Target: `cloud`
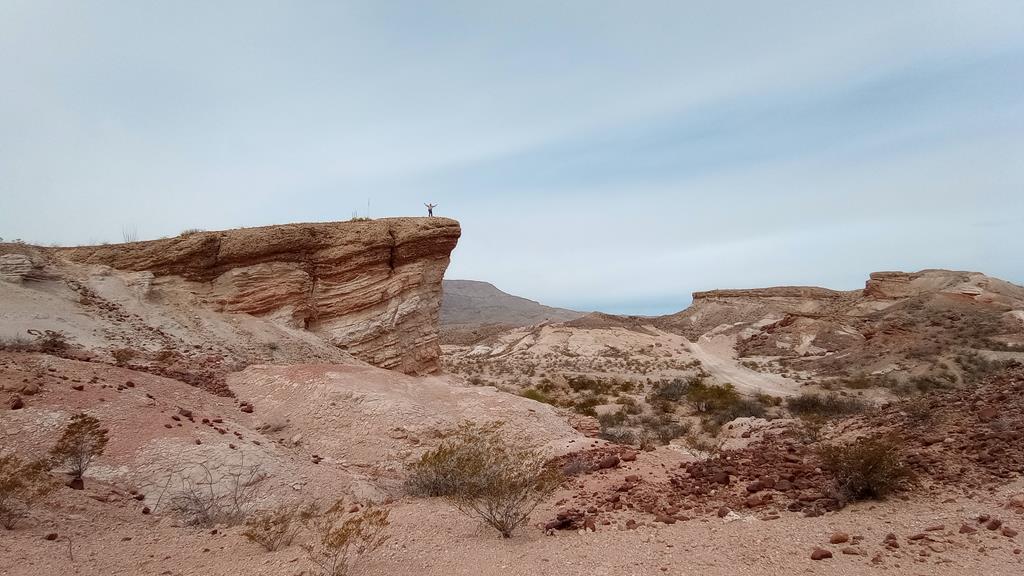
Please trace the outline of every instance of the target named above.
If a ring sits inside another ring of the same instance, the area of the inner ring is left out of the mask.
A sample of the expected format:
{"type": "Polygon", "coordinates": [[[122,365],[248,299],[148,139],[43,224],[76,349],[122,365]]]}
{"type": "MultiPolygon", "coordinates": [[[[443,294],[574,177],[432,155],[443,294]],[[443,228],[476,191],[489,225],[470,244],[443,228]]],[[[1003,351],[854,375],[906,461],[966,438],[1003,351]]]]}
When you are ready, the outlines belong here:
{"type": "Polygon", "coordinates": [[[844,288],[857,283],[874,266],[913,268],[933,265],[975,268],[1023,282],[1011,226],[977,226],[1003,220],[1022,204],[1024,133],[1024,5],[1015,1],[812,2],[604,2],[284,3],[268,1],[143,3],[22,1],[0,4],[0,75],[6,86],[0,117],[0,236],[66,244],[117,239],[123,225],[135,226],[143,238],[171,235],[191,226],[210,229],[291,221],[346,219],[369,202],[371,216],[417,214],[428,199],[463,222],[465,234],[452,263],[451,275],[488,280],[514,292],[566,306],[661,311],[682,307],[693,288],[809,282],[844,288]]]}

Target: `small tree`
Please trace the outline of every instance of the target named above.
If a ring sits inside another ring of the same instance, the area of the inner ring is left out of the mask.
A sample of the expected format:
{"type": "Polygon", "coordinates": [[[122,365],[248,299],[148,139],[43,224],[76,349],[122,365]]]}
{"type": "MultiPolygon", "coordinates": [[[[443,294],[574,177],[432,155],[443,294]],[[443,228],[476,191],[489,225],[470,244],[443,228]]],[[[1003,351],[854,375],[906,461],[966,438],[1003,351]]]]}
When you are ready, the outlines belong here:
{"type": "Polygon", "coordinates": [[[445,497],[463,513],[477,518],[495,529],[505,538],[510,538],[516,528],[526,522],[534,509],[557,489],[563,478],[555,466],[549,466],[542,451],[518,442],[507,440],[501,435],[501,423],[484,425],[468,422],[461,425],[437,448],[424,454],[413,467],[409,484],[414,492],[445,497]]]}
{"type": "Polygon", "coordinates": [[[76,479],[81,479],[96,457],[102,454],[108,441],[108,431],[101,427],[99,420],[84,413],[78,413],[73,416],[64,431],[62,436],[50,452],[54,459],[56,464],[68,467],[70,474],[76,479]]]}
{"type": "Polygon", "coordinates": [[[47,471],[46,462],[42,460],[26,462],[13,455],[0,456],[0,523],[6,530],[13,530],[18,520],[27,515],[33,504],[51,492],[55,486],[47,471]]]}
{"type": "Polygon", "coordinates": [[[389,510],[371,507],[357,511],[349,512],[344,500],[339,500],[324,512],[316,511],[309,516],[306,522],[314,538],[301,546],[315,565],[322,576],[345,576],[356,559],[355,555],[365,555],[374,551],[387,541],[388,537],[384,532],[388,525],[389,510]]]}

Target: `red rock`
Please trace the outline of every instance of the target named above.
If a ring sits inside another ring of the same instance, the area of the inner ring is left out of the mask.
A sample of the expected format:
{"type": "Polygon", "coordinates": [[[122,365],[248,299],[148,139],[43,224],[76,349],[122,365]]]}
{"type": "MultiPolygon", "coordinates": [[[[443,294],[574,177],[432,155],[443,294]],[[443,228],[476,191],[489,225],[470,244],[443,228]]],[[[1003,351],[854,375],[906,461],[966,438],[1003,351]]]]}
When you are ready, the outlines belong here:
{"type": "Polygon", "coordinates": [[[925,528],[925,531],[940,531],[945,530],[945,525],[943,524],[936,524],[938,525],[933,525],[925,528]]]}
{"type": "Polygon", "coordinates": [[[1011,528],[1004,526],[1001,530],[1002,535],[1011,538],[1016,537],[1018,533],[1017,531],[1011,528]]]}
{"type": "Polygon", "coordinates": [[[959,530],[960,535],[961,534],[969,534],[974,533],[978,530],[966,524],[962,524],[959,530]]]}
{"type": "Polygon", "coordinates": [[[811,560],[821,560],[826,559],[834,557],[833,556],[832,552],[824,549],[819,548],[815,548],[811,554],[811,560]]]}
{"type": "Polygon", "coordinates": [[[69,480],[66,484],[66,486],[74,490],[84,490],[84,480],[80,477],[74,477],[69,480]]]}
{"type": "Polygon", "coordinates": [[[631,450],[627,450],[622,453],[621,457],[622,461],[626,462],[630,462],[635,461],[637,457],[637,453],[631,450]]]}
{"type": "Polygon", "coordinates": [[[843,532],[836,532],[831,535],[830,542],[832,544],[840,544],[848,542],[850,538],[848,534],[843,532]]]}
{"type": "Polygon", "coordinates": [[[614,468],[618,466],[620,462],[620,458],[614,454],[610,454],[605,456],[599,461],[597,465],[598,469],[607,469],[614,468]]]}
{"type": "Polygon", "coordinates": [[[993,531],[999,529],[1002,525],[1002,521],[998,519],[990,519],[985,525],[986,528],[993,531]]]}
{"type": "Polygon", "coordinates": [[[72,385],[71,388],[76,391],[83,391],[84,389],[84,385],[80,384],[76,384],[78,385],[72,385]]]}
{"type": "Polygon", "coordinates": [[[730,508],[726,507],[727,506],[723,506],[718,509],[717,514],[718,518],[723,518],[727,516],[731,511],[730,508]]]}
{"type": "Polygon", "coordinates": [[[244,413],[253,413],[254,409],[252,405],[247,403],[243,403],[240,407],[240,411],[244,413]]]}
{"type": "Polygon", "coordinates": [[[673,517],[662,513],[656,513],[655,516],[655,521],[660,522],[666,524],[675,524],[677,520],[673,517]]]}
{"type": "Polygon", "coordinates": [[[12,395],[8,403],[9,408],[12,410],[18,410],[24,408],[24,403],[21,397],[17,395],[12,395]]]}
{"type": "Polygon", "coordinates": [[[54,532],[50,532],[52,533],[47,533],[44,538],[45,540],[52,541],[56,540],[58,536],[58,534],[54,532]]]}

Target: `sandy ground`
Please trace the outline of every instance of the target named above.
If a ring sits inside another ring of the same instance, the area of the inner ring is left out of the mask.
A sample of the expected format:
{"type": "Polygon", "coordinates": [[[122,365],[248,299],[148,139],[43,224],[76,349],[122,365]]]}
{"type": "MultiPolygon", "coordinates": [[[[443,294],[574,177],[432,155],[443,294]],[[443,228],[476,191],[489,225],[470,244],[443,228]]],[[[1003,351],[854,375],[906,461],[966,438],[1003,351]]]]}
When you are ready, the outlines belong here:
{"type": "Polygon", "coordinates": [[[717,381],[731,384],[742,393],[751,395],[761,393],[777,396],[793,396],[799,393],[800,383],[776,374],[758,372],[741,365],[735,358],[734,345],[735,336],[703,336],[696,342],[685,341],[687,349],[717,381]]]}
{"type": "MultiPolygon", "coordinates": [[[[390,542],[357,566],[356,575],[411,575],[548,574],[624,576],[654,574],[696,575],[799,574],[1014,575],[1024,572],[1024,556],[1020,555],[1021,537],[1011,538],[983,528],[970,535],[957,534],[961,523],[978,526],[973,517],[986,512],[1020,525],[1024,519],[1001,506],[1024,486],[1019,483],[967,500],[940,503],[917,501],[854,505],[840,512],[811,519],[784,513],[778,520],[766,521],[743,517],[701,518],[673,525],[645,524],[631,531],[618,526],[600,526],[595,533],[570,531],[547,535],[536,524],[507,541],[500,538],[439,500],[401,500],[391,507],[390,542]],[[830,535],[839,531],[864,538],[859,544],[829,545],[830,535]],[[815,546],[832,551],[835,557],[819,561],[809,559],[815,546]],[[900,547],[892,550],[881,543],[890,532],[897,535],[900,547]],[[851,546],[864,554],[850,555],[841,552],[851,546]],[[919,532],[928,534],[927,539],[909,540],[919,532]],[[941,523],[943,530],[923,532],[941,523]]],[[[216,535],[207,530],[177,527],[172,519],[140,515],[131,502],[100,503],[88,492],[64,492],[58,509],[46,513],[35,525],[4,534],[0,541],[0,576],[37,576],[57,574],[107,575],[310,575],[304,552],[296,545],[271,554],[242,538],[239,528],[221,528],[216,535]],[[43,539],[50,531],[59,534],[54,542],[43,539]]],[[[550,513],[550,508],[536,511],[534,520],[550,513]]]]}

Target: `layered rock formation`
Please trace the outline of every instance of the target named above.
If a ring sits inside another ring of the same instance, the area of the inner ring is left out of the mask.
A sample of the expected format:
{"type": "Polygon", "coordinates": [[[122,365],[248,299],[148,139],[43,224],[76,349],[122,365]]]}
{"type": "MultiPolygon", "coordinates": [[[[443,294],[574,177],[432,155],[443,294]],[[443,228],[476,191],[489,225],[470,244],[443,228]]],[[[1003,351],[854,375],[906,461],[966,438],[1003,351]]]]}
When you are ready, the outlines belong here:
{"type": "Polygon", "coordinates": [[[442,295],[441,281],[461,232],[457,221],[441,218],[402,218],[355,222],[294,224],[213,232],[196,232],[173,238],[126,244],[53,249],[51,255],[71,263],[107,266],[119,270],[143,273],[138,281],[147,291],[185,290],[204,306],[221,313],[242,313],[267,318],[290,327],[306,329],[372,365],[413,374],[436,372],[439,367],[438,318],[442,295]]]}

